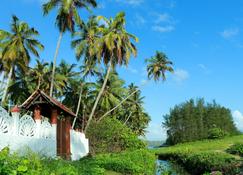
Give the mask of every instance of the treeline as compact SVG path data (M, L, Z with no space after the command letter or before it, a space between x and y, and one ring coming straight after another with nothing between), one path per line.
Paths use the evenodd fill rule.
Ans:
M170 113L164 116L164 120L163 125L167 130L167 139L166 143L171 145L184 142L193 141L215 137L215 138L227 135L233 135L239 132L235 126L232 117L231 111L228 109L218 104L214 101L211 103L206 103L202 97L201 99L195 100L192 99L186 102L176 106L170 110Z

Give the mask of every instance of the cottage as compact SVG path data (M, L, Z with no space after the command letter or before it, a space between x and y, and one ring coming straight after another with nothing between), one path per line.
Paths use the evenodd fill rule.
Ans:
M4 109L0 107L0 149L6 146L9 146L11 151L16 151L28 147L33 151L50 157L54 157L59 156L66 159L77 160L88 154L89 151L88 146L88 141L83 133L72 130L71 126L71 122L76 116L72 111L62 104L55 99L49 96L42 91L37 89L20 107L14 107L11 112L11 117ZM23 111L28 112L20 117L20 113Z

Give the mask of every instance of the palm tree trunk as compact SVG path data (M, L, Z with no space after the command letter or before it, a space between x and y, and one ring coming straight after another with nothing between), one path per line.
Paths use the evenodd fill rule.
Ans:
M37 89L39 89L40 88L41 80L39 76L38 81Z
M5 76L3 72L2 74L2 78L0 88L0 90L2 90L4 86L4 82Z
M1 105L3 106L6 98L7 94L11 79L13 72L13 66L11 66L9 74L8 73L8 78L7 83L5 88L4 93L2 97Z
M103 83L102 87L97 97L93 107L90 115L89 116L87 124L85 128L84 132L85 134L91 122L95 111L97 107L99 101L102 95L108 80L112 65L111 66L111 62L107 70L106 76Z
M56 49L53 62L53 66L52 73L51 82L50 93L51 98L53 94L54 80L55 75L56 63L57 58L60 46L63 34L62 30L61 32L60 30L59 38L58 40Z
M104 114L98 121L99 122L110 113L116 109L120 106L128 99L134 94L140 90L138 89L136 90L129 95L125 98L116 106Z
M149 82L147 81L146 83L142 84L142 86L133 92L125 98L116 106L104 114L98 121L99 122L110 113L115 110L120 106L128 99L137 92L139 91L141 87L144 86Z
M126 124L132 115L132 112L131 112L128 117L124 123L125 126Z
M77 119L80 108L81 103L82 95L83 88L81 87L79 96L78 105L76 111L76 118L75 116L72 126L72 128L73 130Z
M85 120L85 111L86 107L84 103L83 105L83 109L82 113L83 111L82 122L82 129L81 127L83 133L84 130Z

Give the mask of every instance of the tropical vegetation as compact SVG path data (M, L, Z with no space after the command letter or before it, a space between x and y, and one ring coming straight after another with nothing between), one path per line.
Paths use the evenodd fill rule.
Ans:
M191 174L216 174L216 173L228 175L233 175L240 174L243 170L243 158L234 154L239 151L232 151L234 150L240 150L240 146L237 145L242 145L243 141L243 135L239 135L237 136L226 137L222 139L207 140L191 142L178 144L173 146L160 148L153 151L158 155L160 159L165 160L170 160L175 162L181 165Z
M170 145L186 142L200 140L210 138L208 139L212 139L221 138L228 135L235 135L239 133L233 121L232 115L230 110L218 104L214 101L211 103L205 103L204 99L200 99L194 100L192 99L176 106L170 110L170 113L164 116L164 120L163 125L166 128L168 137L166 143Z

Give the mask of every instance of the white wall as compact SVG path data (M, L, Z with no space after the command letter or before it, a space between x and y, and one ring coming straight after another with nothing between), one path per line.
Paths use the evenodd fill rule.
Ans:
M71 159L74 160L78 160L83 157L87 155L89 152L89 146L88 139L86 139L84 133L79 132L72 130L70 130L70 135L71 143L70 141L71 149Z
M9 147L11 152L16 152L21 153L22 151L26 151L26 149L29 149L41 155L44 155L50 157L56 157L56 140L52 139L47 139L30 137L20 136L16 136L5 134L0 134L0 150L4 149L3 148L8 146Z

